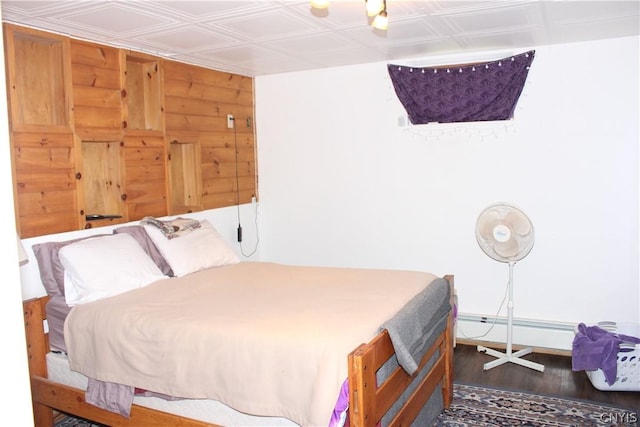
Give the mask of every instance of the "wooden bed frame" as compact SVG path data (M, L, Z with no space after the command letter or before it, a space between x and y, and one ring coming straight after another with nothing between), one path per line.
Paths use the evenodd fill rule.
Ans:
M376 372L394 352L390 337L385 330L367 344L362 344L348 355L349 388L350 396L349 420L352 427L374 427L412 380L424 370L428 361L434 354L438 354L437 359L422 381L392 421L390 426L410 425L440 383L444 406L449 407L453 394L453 310L450 311L445 330L425 354L419 366L419 371L410 377L399 366L383 384L376 384ZM48 335L45 331L44 322L46 318L45 305L48 300L47 296L23 301L24 314L35 427L49 427L53 425L53 409L110 426L151 426L198 427L215 425L148 408L134 404L131 409L131 417L127 419L117 414L102 409L85 402L85 391L51 381L47 377L46 355L49 351ZM449 282L453 302L453 275L446 275L445 279Z

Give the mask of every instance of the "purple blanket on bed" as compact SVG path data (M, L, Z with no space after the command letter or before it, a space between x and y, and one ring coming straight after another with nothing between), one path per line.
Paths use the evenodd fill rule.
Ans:
M572 370L576 371L601 369L604 373L607 384L611 385L616 381L617 369L617 355L620 350L620 344L624 342L633 343L640 343L640 338L609 332L597 326L592 326L588 327L584 323L580 323L572 345Z

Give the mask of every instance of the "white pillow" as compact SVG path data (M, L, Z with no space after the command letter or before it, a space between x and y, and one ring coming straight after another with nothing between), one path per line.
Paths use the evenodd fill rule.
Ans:
M175 276L180 277L204 269L238 263L239 258L225 240L207 220L202 220L200 227L178 237L167 239L158 227L148 224L143 225L150 237L173 271Z
M59 257L64 270L64 286L67 305L71 306L117 295L124 292L145 286L153 282L167 277L158 268L154 262L131 235L124 233L84 240L64 246L59 251Z

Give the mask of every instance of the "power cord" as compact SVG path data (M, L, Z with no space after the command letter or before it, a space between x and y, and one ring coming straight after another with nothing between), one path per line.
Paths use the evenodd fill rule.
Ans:
M259 243L258 217L258 206L257 202L253 205L255 206L254 215L254 223L255 227L256 239L255 245L253 249L250 253L246 254L244 253L244 249L241 242L239 242L240 246L241 254L245 257L249 257L253 255L257 250Z
M488 335L493 329L497 322L497 319L502 309L507 298L509 285L507 284L503 298L497 311L493 321L490 325L488 330L486 330L484 334L475 336L467 336L462 330L457 323L456 328L465 339L473 339L482 338Z
M235 164L234 162L235 170L236 192L237 218L238 218L237 239L238 243L242 243L242 229L240 221L240 196L239 183L238 160L237 133L235 122L235 118L230 115L226 118L232 124L234 135L234 146Z
M256 243L254 249L249 254L245 254L242 244L243 237L242 232L240 208L240 194L239 183L238 160L237 132L235 124L235 118L231 116L227 118L233 123L234 137L235 168L237 212L238 225L237 230L237 240L239 244L241 253L245 257L251 257L257 250L259 242L258 221L258 212L257 203L255 203L254 219L256 234Z

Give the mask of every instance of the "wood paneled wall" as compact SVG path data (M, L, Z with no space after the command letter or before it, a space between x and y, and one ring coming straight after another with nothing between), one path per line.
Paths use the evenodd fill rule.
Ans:
M253 97L254 83L252 78L167 60L149 55L4 23L11 151L18 232L22 238L133 221L148 216L174 215L250 202L257 193ZM86 215L113 215L118 217L91 221ZM227 115L235 117L233 129L227 126Z
M254 106L253 99L253 79L247 77L166 61L164 65L165 77L165 112L167 139L171 144L195 144L200 168L200 199L198 203L205 209L209 209L250 202L252 196L256 195L255 144L253 117ZM227 117L228 113L235 117L234 129L227 128Z

